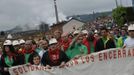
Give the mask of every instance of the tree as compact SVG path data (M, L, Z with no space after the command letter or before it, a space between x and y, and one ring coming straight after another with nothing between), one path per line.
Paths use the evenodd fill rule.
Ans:
M127 12L125 7L119 6L112 11L112 16L114 20L117 24L119 26L123 26L124 25L126 21L124 17L125 16Z

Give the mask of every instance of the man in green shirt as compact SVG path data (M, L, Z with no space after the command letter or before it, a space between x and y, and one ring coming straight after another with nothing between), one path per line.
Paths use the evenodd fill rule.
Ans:
M88 50L86 46L82 44L82 43L83 38L81 34L79 37L78 35L78 39L77 37L76 42L74 42L74 44L69 47L66 52L66 55L71 59L75 57L80 55L84 55L88 54Z

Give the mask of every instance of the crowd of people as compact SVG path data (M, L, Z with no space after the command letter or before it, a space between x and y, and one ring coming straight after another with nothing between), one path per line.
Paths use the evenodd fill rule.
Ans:
M37 41L33 40L25 39L27 40L22 39L16 40L10 40L8 39L4 41L3 46L4 47L0 47L0 71L1 75L10 75L9 72L9 68L14 66L26 64L31 65L40 65L45 66L48 68L50 68L54 66L58 66L61 68L63 68L69 60L73 59L74 58L78 58L82 56L83 55L85 55L100 51L105 50L112 48L120 48L133 47L134 45L134 24L131 24L127 27L123 27L120 29L119 29L116 27L115 27L111 29L107 29L107 27L101 27L101 29L100 30L96 30L88 31L84 29L80 30L75 30L74 32L68 33L62 33L62 32L58 30L54 31L54 35L51 35L51 37L44 37L44 38Z

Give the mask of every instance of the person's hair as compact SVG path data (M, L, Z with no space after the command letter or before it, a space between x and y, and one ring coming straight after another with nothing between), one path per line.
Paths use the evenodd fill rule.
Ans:
M45 38L46 39L42 39L48 43L50 42Z
M33 53L31 56L31 58L30 63L33 64L35 63L33 61L34 57L39 57L40 58L39 54L37 53Z
M8 46L11 52L14 53L15 53L15 50L13 46L11 45L4 45L3 48L3 55L6 56L7 55L5 49L6 46Z
M32 44L35 45L36 45L38 44L34 41L36 40L32 40Z
M108 29L105 27L103 27L102 26L101 31L103 30L107 30L105 31L108 32Z

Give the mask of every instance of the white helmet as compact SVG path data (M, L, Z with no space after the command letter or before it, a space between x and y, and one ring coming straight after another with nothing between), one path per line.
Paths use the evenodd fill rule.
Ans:
M12 44L11 40L5 40L3 45L12 45Z
M49 45L57 43L57 40L54 38L53 38L49 40Z
M128 28L129 31L134 30L134 24L131 24Z
M26 40L20 39L19 43L22 44L26 43L25 42L25 41Z
M81 33L79 32L81 31L77 30L73 32L74 35L77 34Z
M17 40L15 40L12 42L13 46L18 45L20 45L19 41Z
M98 33L98 30L95 30L94 33Z
M88 34L88 31L86 30L82 30L83 35L84 34Z

